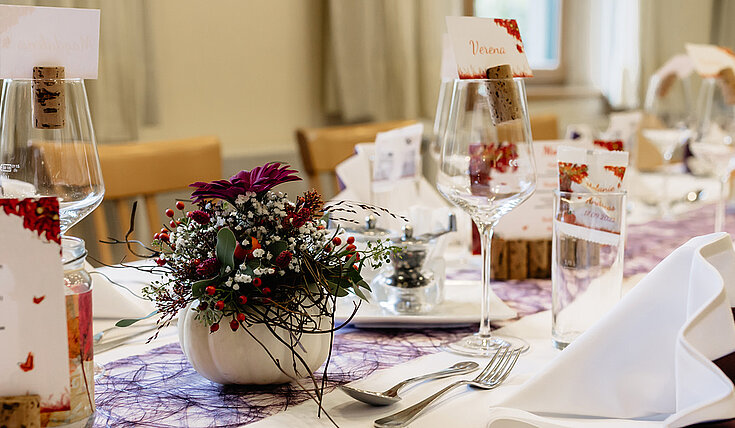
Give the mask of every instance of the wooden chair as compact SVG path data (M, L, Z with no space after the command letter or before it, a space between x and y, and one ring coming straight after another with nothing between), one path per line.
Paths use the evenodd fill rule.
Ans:
M161 228L160 213L155 200L156 194L184 189L190 184L197 181L209 181L221 178L222 164L219 138L212 136L186 139L154 142L100 145L98 150L105 187L105 201L115 205L120 227L115 236L122 238L128 230L130 215L130 198L143 196L149 231L153 233ZM102 206L92 213L95 232L99 240L110 236L107 219ZM110 246L101 244L99 253L102 260L106 263L114 262Z
M542 115L535 115L530 117L530 124L532 135L534 140L554 140L559 139L559 133L557 116L553 114L544 114Z
M409 119L400 121L378 122L353 125L336 126L316 128L300 128L296 130L296 136L304 169L309 179L309 185L324 195L319 177L323 173L329 173L332 177L336 177L335 172L336 166L354 153L354 146L359 143L368 142L373 142L378 133L414 124L417 122ZM337 187L335 178L335 188Z

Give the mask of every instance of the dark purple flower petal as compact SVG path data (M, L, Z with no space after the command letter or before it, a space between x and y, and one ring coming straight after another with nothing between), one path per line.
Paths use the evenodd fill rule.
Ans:
M296 170L289 169L288 165L282 165L277 162L272 162L260 167L256 167L249 171L240 171L228 180L217 180L209 183L203 182L197 182L190 185L190 187L195 187L191 197L195 203L208 199L222 199L234 202L238 196L247 192L259 193L269 190L279 184L287 182L301 180L296 174Z

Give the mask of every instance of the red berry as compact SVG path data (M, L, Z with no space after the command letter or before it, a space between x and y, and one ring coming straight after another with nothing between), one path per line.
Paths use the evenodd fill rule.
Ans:
M215 287L210 285L205 288L205 292L206 294L211 296L215 294L216 290L216 288Z
M319 225L318 227L317 225L317 230L321 230L325 229L325 226L323 225Z
M268 294L272 291L271 290L269 287L266 287L262 288L263 295L264 294Z
M341 244L341 240L340 237L334 237L332 240L333 244L336 246L340 245Z
M162 258L157 258L155 261L158 266L162 266L166 264L166 260Z
M206 302L201 302L198 307L199 310L202 311L207 309L208 305L208 303Z
M210 332L216 332L219 328L219 324L217 323L215 323L210 326Z
M183 201L177 201L176 206L177 209L182 210L184 209L185 205Z
M325 251L330 252L332 251L332 247L331 245L327 245L325 248Z
M153 236L153 237L155 240L159 240L160 238L160 233L155 233Z
M355 242L355 238L352 236L351 236L347 238L347 243L349 244L353 244Z
M244 322L246 318L245 314L241 313L238 313L237 316L237 320L241 322Z
M238 321L234 319L230 321L230 328L233 330L231 331L235 331L238 329L239 325Z
M235 248L234 253L234 258L239 261L243 260L245 259L247 255L247 251L243 246L238 243Z
M178 225L176 221L175 220L171 220L169 224L171 228L175 229Z
M172 209L168 209L165 211L165 215L168 217L173 218L174 214L174 211Z
M224 301L220 300L214 304L215 309L218 310L223 310L224 306Z
M253 279L253 285L257 287L260 287L262 283L262 280L259 278L257 277Z
M348 244L350 245L347 245L346 249L348 252L352 252L356 250L356 246L352 244Z
M161 233L159 237L161 241L168 242L170 237L169 237L168 233Z
M239 298L240 304L244 305L247 304L247 296L241 295Z
M199 265L201 263L200 259L197 258L193 260L190 262L194 265Z
M161 234L166 233L168 233L168 229L164 228L160 228L162 229L158 232Z

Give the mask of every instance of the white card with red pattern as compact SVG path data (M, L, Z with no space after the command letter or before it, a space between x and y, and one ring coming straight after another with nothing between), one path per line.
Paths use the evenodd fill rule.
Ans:
M41 411L69 410L70 405L69 350L68 346L66 306L63 286L64 282L61 253L57 198L19 199L0 199L0 345L0 396L38 394L41 398Z
M484 79L488 68L504 64L510 64L514 77L533 77L524 49L519 28L515 19L494 19L490 18L447 16L446 21L448 32L451 40L460 79Z
M705 77L716 77L721 70L725 68L733 68L735 71L735 53L727 48L714 45L698 44L686 44L687 53L693 62L695 69L700 76Z
M98 71L98 57L100 10L92 9L60 8L6 5L0 5L0 78L32 78L33 66L65 66L65 78L97 79Z

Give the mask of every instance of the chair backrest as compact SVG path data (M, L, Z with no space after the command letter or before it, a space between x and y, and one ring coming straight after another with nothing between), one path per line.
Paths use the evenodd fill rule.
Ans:
M149 230L152 234L161 228L160 215L155 199L156 194L184 189L190 184L197 181L208 181L220 179L222 175L222 163L219 138L212 136L185 139L152 142L100 145L98 150L105 187L105 201L115 205L120 228L116 236L121 237L128 231L130 215L130 198L142 196L145 202L145 209ZM108 222L101 206L93 214L93 220L97 237L103 239L109 236ZM110 263L112 255L109 246L101 245L99 254L103 262Z
M323 173L330 173L334 175L336 166L354 153L354 146L359 143L368 142L373 142L378 133L415 124L414 120L404 120L400 121L376 122L352 125L335 126L316 128L300 128L296 130L296 136L304 169L310 181L310 185L323 194L319 180L319 175Z
M559 133L557 116L553 114L543 114L541 115L534 115L530 116L530 124L532 135L534 140L555 140L559 139Z

